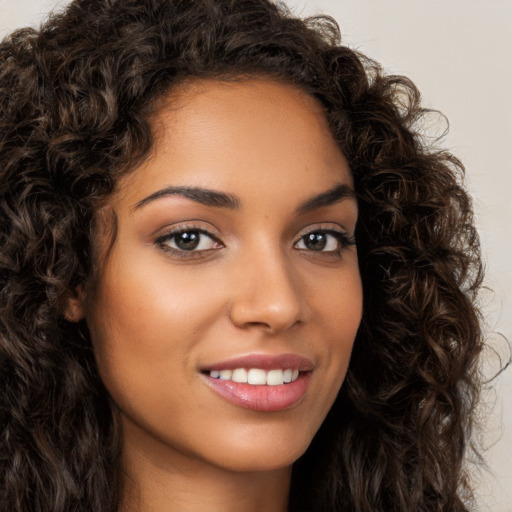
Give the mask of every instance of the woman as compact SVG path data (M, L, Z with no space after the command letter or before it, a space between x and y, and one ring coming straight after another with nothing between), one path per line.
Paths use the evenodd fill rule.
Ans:
M474 299L482 278L479 251L469 199L460 182L462 167L454 156L426 147L414 126L423 116L416 87L404 77L384 76L376 63L340 44L337 25L327 17L303 22L267 0L140 0L134 1L77 0L38 31L17 31L0 46L2 233L0 511L138 510L397 511L465 511L471 504L471 488L462 466L471 430L478 385L475 368L482 341Z

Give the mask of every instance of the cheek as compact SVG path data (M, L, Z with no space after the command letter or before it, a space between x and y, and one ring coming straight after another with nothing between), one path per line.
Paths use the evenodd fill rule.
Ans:
M216 287L214 283L205 290L205 283L200 274L177 272L170 273L166 265L159 265L136 256L132 260L125 258L119 262L113 258L116 263L106 269L100 286L94 298L94 309L90 317L98 338L106 344L113 344L117 341L125 346L127 351L130 347L148 355L179 350L187 345L192 335L202 327L208 317L216 314L219 307L219 301L215 294Z
M193 404L197 402L197 377L191 357L198 335L211 308L190 282L186 285L178 279L171 285L164 280L160 272L141 272L124 273L119 270L106 272L101 286L97 291L94 307L89 323L100 377L117 407L128 424L138 425L156 439L165 439L170 436L187 438L187 428L180 429L181 434L171 434L171 430L179 430L177 422L190 426L196 422Z
M358 268L354 264L352 272L346 272L338 282L334 280L326 289L325 293L320 294L317 302L320 312L318 316L321 320L325 338L328 340L326 356L330 361L327 372L326 385L326 395L330 397L333 402L343 382L347 371L354 342L362 317L363 301L362 285Z
M127 410L137 405L146 404L158 411L163 401L171 402L178 401L182 393L176 393L176 389L190 388L194 394L197 384L197 354L201 347L201 343L223 315L225 309L226 293L225 279L206 269L186 272L181 268L176 271L164 258L125 250L112 253L91 302L91 310L87 317L101 378L117 405Z
M330 340L329 344L334 352L345 352L347 348L351 349L353 341L356 335L362 317L363 299L362 285L355 252L348 259L347 264L339 272L321 279L317 275L310 280L309 289L315 292L310 298L310 302L314 305L316 318Z

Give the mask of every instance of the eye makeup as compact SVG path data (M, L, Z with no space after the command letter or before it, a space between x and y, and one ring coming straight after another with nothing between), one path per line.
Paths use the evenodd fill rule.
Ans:
M183 259L197 259L208 256L214 251L222 249L225 245L220 238L203 227L193 224L183 224L175 227L155 239L154 243L164 252ZM311 254L311 256L339 258L347 247L355 245L355 240L344 231L332 227L310 226L300 234L300 237L292 244L295 250Z

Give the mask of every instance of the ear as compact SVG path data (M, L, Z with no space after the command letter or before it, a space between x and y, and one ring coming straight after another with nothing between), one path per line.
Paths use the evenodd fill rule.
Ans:
M72 322L78 322L84 318L84 301L85 299L82 285L79 285L72 294L65 299L64 306L64 316L67 321Z

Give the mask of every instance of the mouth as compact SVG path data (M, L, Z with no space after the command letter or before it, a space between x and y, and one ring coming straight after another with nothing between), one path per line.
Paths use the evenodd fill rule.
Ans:
M298 369L272 369L267 371L259 368L238 368L233 370L228 369L222 370L213 370L208 373L211 378L257 386L265 385L272 386L277 386L287 384L296 381L300 373Z
M314 366L311 360L294 354L285 354L280 356L252 355L213 364L200 370L205 381L211 389L229 402L239 407L261 412L275 412L285 410L295 406L302 401L306 393Z

